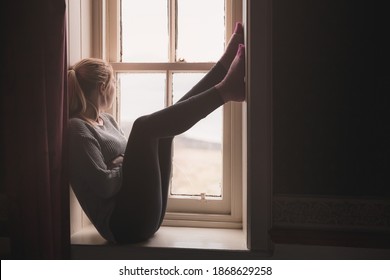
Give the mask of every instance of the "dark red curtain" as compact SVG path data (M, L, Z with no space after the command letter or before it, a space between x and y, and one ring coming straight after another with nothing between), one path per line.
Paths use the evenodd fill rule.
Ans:
M69 226L69 210L66 149L67 105L66 74L66 9L65 0L57 0L19 1L7 0L2 9L5 32L3 44L5 45L3 70L5 79L2 92L2 123L4 127L2 139L2 164L4 185L1 190L8 197L8 207L9 235L11 242L11 251L10 258L33 259L65 259L70 257Z

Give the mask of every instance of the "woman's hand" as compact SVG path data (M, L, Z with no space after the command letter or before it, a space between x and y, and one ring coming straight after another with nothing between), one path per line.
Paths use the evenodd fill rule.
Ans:
M114 158L111 162L107 164L107 168L110 169L112 169L116 167L120 167L122 165L124 157L122 156L124 155L119 155L118 157Z

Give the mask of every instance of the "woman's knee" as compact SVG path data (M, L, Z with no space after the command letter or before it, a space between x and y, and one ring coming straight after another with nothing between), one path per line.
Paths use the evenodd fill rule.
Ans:
M138 134L144 135L148 135L152 132L151 131L150 119L148 115L144 115L144 116L139 117L134 121L131 132L133 134L140 135Z
M138 117L134 122L133 125L132 130L141 130L147 126L147 118L149 117L145 116L140 116L142 117Z

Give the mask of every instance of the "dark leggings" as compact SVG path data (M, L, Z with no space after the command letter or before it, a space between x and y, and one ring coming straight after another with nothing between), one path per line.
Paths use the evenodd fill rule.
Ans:
M226 69L218 62L202 80L197 83L189 92L173 105L149 115L138 118L134 123L128 141L123 164L123 179L122 186L116 197L116 205L110 220L110 228L118 243L130 243L142 241L151 237L159 228L165 215L172 165L172 145L173 137L186 131L224 103L214 86L222 80L226 74Z

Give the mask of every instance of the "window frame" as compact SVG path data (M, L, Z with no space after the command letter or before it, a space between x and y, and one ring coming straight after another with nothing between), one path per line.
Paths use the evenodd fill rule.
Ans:
M273 190L273 144L273 109L272 102L273 98L272 87L272 42L273 28L272 24L273 6L272 0L242 0L243 19L245 35L246 55L246 74L247 100L243 107L243 163L243 231L246 236L248 249L254 252L265 252L269 255L274 249L269 234L272 227ZM100 31L106 28L105 24L106 12L104 8L107 0L66 0L67 6L68 46L68 66L72 65L84 57L97 57L106 59L106 43L105 33ZM72 191L70 189L71 234L84 231L90 223L77 201ZM166 248L161 251L165 252Z
M242 104L232 102L224 105L223 112L223 200L217 200L210 198L205 200L200 197L185 198L177 196L169 197L166 215L163 225L178 226L190 226L236 228L242 228L242 125L243 113ZM104 0L98 12L101 18L101 24L99 30L100 47L102 58L108 60L113 67L115 73L157 72L166 74L166 93L171 92L172 77L173 72L208 72L216 63L203 62L187 63L172 61L175 59L174 48L176 40L175 36L170 36L170 61L166 63L140 63L120 62L120 0ZM235 22L242 21L242 0L225 0L226 14L226 32L225 37L229 38L232 33ZM175 29L175 10L176 0L168 0L170 17L169 22L170 35ZM114 105L111 112L119 122L119 97ZM166 105L172 105L171 94L166 94Z

